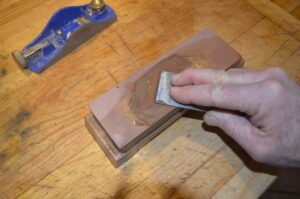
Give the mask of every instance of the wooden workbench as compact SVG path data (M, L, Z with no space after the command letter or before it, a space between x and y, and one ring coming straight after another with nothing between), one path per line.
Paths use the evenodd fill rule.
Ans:
M106 91L164 53L206 27L210 27L241 53L249 68L260 69L273 65L281 66L300 82L300 42L291 36L242 0L225 1L213 0L178 0L123 0L117 1L109 0L105 1L114 8L119 18L117 23L92 39L40 75L20 71L10 54L13 50L22 48L41 31L51 15L61 7L88 3L83 0L60 1L56 0L0 1L0 198L187 198L257 198L275 178L273 169L255 163L231 140L218 130L205 127L199 114L188 114L176 122L142 149L127 163L118 169L114 168L84 126L84 118L88 113L88 103L97 96Z

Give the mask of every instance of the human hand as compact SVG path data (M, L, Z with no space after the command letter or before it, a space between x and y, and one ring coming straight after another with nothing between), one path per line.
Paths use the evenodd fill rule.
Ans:
M245 69L231 69L227 71L208 69L202 69L190 68L174 76L172 82L173 86L170 93L171 97L180 103L211 107L216 107L216 109L208 112L204 115L204 119L207 124L212 126L216 126L222 129L245 149L252 158L260 162L281 166L300 167L300 88L281 68L271 68L261 71L252 71ZM237 112L245 113L249 116L245 117Z

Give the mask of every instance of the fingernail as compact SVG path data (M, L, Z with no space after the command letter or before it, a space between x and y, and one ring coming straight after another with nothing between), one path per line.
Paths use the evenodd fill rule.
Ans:
M173 82L175 82L179 79L180 75L179 74L175 74L174 76L173 74L172 81Z
M213 114L207 113L204 118L206 123L211 126L218 126L219 122L219 118Z

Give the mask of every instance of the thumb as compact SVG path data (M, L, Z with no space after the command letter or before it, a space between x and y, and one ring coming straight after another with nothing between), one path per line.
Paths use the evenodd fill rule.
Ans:
M215 110L207 112L204 116L204 119L207 124L211 126L215 126L221 128L227 134L231 137L244 148L247 152L251 154L252 151L257 139L258 131L259 131L256 127L251 124L251 122L244 117L239 115L232 112L228 112L216 110Z

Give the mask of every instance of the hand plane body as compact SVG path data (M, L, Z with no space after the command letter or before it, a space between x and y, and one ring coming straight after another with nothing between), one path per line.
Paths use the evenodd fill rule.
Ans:
M20 51L15 51L12 53L15 59L22 68L27 68L35 73L39 73L63 57L84 42L114 22L117 18L115 12L108 6L104 4L94 8L92 3L87 5L67 7L63 8L55 13L50 19L43 31L31 42Z

